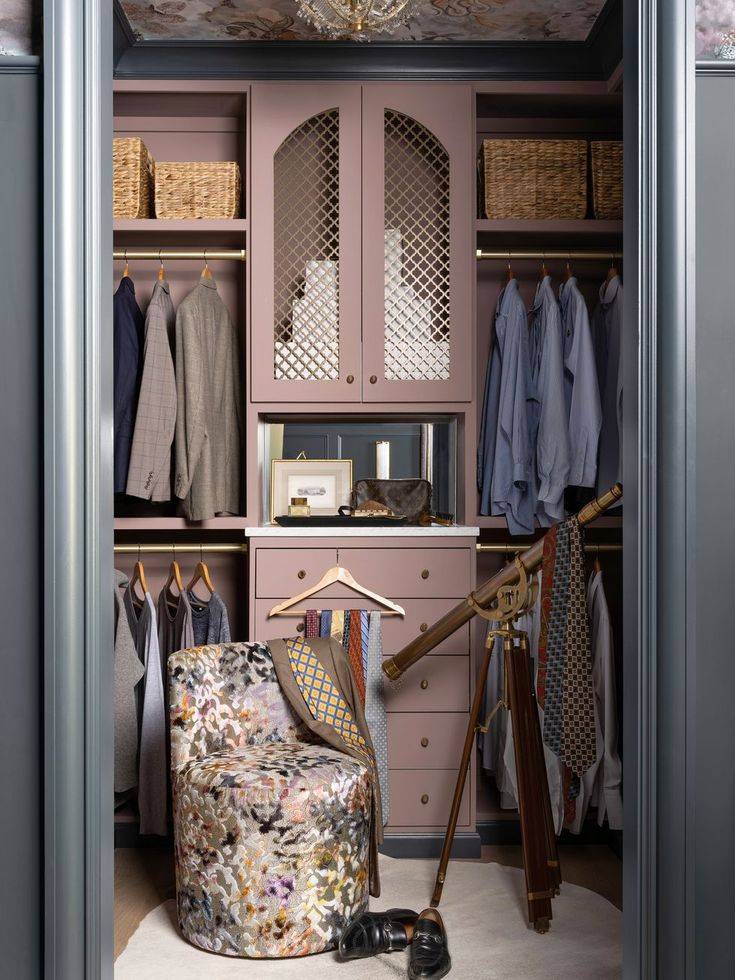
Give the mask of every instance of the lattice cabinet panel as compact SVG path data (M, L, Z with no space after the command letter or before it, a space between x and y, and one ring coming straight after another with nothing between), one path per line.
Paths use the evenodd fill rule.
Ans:
M363 397L365 401L388 402L470 401L469 362L474 230L470 181L466 175L472 171L471 101L469 88L463 85L407 84L376 84L363 87Z
M274 159L274 378L293 380L338 380L339 370L339 111L333 109L308 119L289 135L279 148Z
M384 223L385 227L384 342L385 378L389 380L446 381L450 376L450 161L448 152L434 135L413 118L393 110L384 112Z
M361 269L360 249L361 93L359 84L265 84L253 85L251 228L250 255L253 400L287 402L353 401L360 399Z

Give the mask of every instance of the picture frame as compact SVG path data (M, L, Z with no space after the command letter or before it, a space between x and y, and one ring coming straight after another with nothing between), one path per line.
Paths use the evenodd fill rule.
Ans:
M305 497L311 509L311 517L336 515L340 506L349 505L353 480L351 459L300 459L273 459L271 463L270 506L270 522L274 524L276 516L287 515L290 501L292 497Z

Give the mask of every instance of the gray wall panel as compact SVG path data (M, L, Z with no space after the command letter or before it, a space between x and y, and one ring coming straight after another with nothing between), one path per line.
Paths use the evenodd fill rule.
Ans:
M41 976L42 877L41 816L41 754L40 741L42 712L41 661L42 600L41 533L41 298L43 278L39 250L41 170L39 160L39 82L36 73L10 73L0 69L0 278L0 444L4 456L0 468L0 552L4 563L0 591L0 662L2 666L2 708L0 712L0 783L3 802L0 811L0 942L3 976L24 980Z
M732 577L735 536L735 404L735 305L733 301L733 232L735 228L735 184L732 177L735 158L735 77L699 77L697 81L697 157L696 161L697 255L697 388L696 411L697 439L697 574L696 610L698 631L696 678L696 779L695 788L696 976L702 978L735 976L735 892L729 883L735 864L735 765L735 712L732 677L735 642L735 606Z

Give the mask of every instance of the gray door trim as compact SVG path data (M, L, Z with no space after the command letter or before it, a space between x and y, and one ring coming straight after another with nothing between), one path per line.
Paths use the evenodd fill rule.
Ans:
M46 488L45 541L45 956L47 976L65 980L112 976L112 687L112 582L109 558L112 541L111 227L110 186L112 43L111 5L89 0L45 0L45 484ZM693 550L693 204L692 181L694 105L694 0L625 0L625 37L639 46L625 66L626 132L626 323L638 327L638 344L625 345L625 487L626 795L624 949L626 977L693 977L693 911L690 905L692 816L687 791L691 779L692 639L694 626L687 598Z
M692 739L694 627L691 596L694 546L694 201L694 0L626 0L625 38L638 37L637 56L628 56L625 67L625 300L626 338L638 334L638 344L627 343L624 352L625 421L624 426L625 525L624 529L625 703L624 976L673 979L693 976L692 839Z
M112 977L113 811L111 706L112 702L112 430L111 247L112 29L110 4L89 0L44 0L44 458L45 480L44 580L45 914L45 974L58 980Z

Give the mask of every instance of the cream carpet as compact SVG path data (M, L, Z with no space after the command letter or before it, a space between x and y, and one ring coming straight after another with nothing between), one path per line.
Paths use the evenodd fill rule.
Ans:
M447 928L454 980L598 980L621 976L621 914L610 902L587 889L564 883L561 895L554 900L551 931L540 936L527 926L523 896L525 885L523 871L494 864L451 862L440 908ZM273 961L233 959L200 951L184 941L177 931L174 901L168 901L146 915L115 964L115 980L282 980L324 980L328 978L375 980L405 977L409 953L395 953L349 963L338 962L334 951L301 959ZM428 902L436 870L436 861L381 858L382 896L373 902L374 908L411 907L421 910Z

